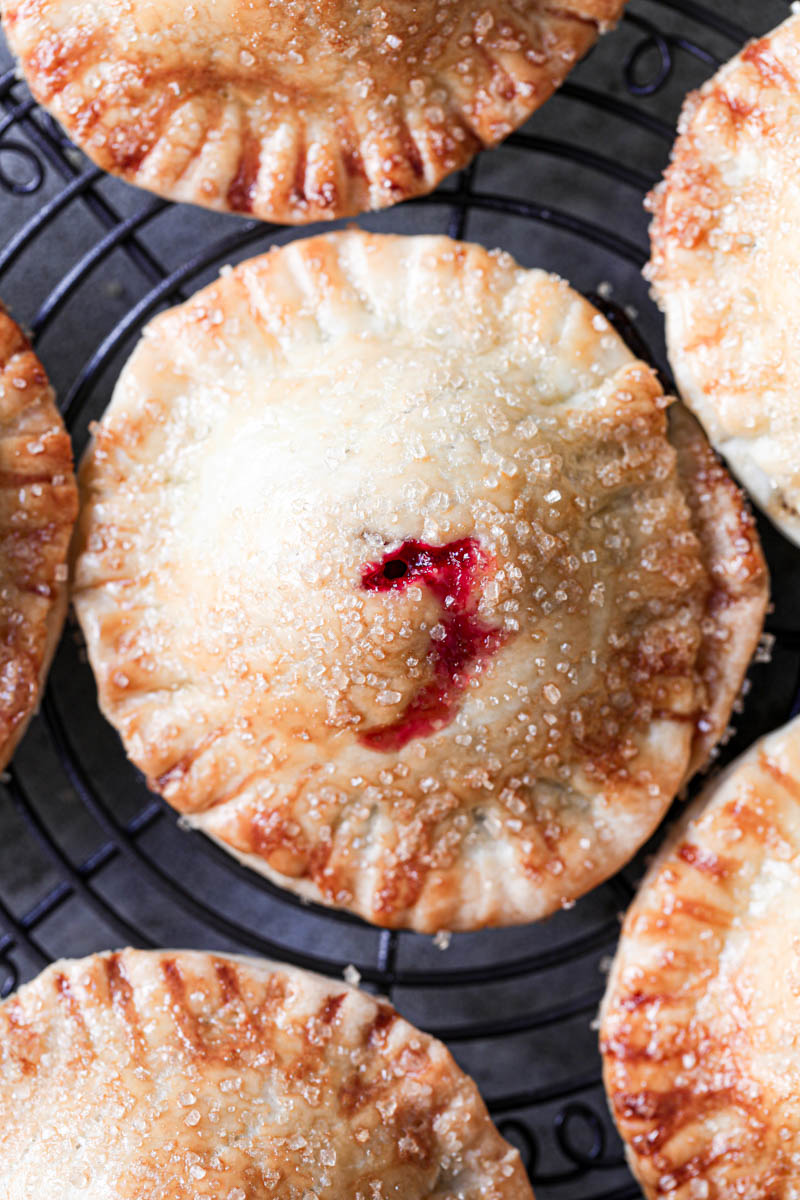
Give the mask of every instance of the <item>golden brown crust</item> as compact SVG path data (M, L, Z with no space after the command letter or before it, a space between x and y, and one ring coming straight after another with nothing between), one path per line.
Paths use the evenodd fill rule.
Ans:
M699 1196L736 1200L743 1196L787 1200L795 1195L800 1131L797 1114L799 1007L796 952L800 937L800 718L757 744L713 783L677 828L651 868L627 917L602 1009L601 1040L607 1093L632 1166L647 1196L691 1200Z
M544 102L603 30L618 18L625 0L458 0L301 0L201 0L189 7L180 0L138 0L128 5L99 0L77 6L69 0L2 0L3 25L35 97L55 115L72 137L104 169L168 197L282 222L300 223L355 214L430 191L447 174L465 165L479 148L500 141Z
M669 170L650 198L652 257L647 271L666 318L669 357L681 395L702 422L709 437L759 505L788 537L800 542L800 422L796 401L799 380L795 350L800 334L800 292L793 234L800 215L796 182L800 166L800 17L795 14L765 37L751 43L685 102Z
M286 1200L352 1200L376 1196L391 1200L533 1200L519 1154L498 1135L472 1081L461 1072L444 1046L407 1024L389 1004L337 982L261 960L188 952L125 951L55 964L0 1007L0 1187L5 1200L27 1200L32 1195L78 1200L250 1200L273 1196Z
M531 921L570 901L618 869L651 833L687 774L723 727L760 627L766 596L766 573L742 500L694 432L676 434L681 465L667 436L666 400L649 368L635 360L601 315L554 276L518 268L508 257L441 238L390 238L351 232L299 242L238 267L187 304L154 320L125 370L81 471L86 501L78 534L75 599L104 709L152 785L193 823L273 879L308 897L349 908L380 924L432 930ZM440 564L395 587L379 573L386 554L412 555L426 545ZM419 715L432 694L448 701L425 726ZM714 532L699 517L704 504L714 513Z
M67 552L77 509L77 491L73 472L71 446L44 371L21 330L6 313L0 309L0 582L0 768L8 762L35 708L45 676L61 632L67 604Z
M714 747L725 732L732 709L760 635L768 603L768 571L753 518L743 496L711 448L698 423L679 402L670 407L670 440L677 453L677 464L692 523L712 585L707 598L707 622L698 667L705 684L707 706L699 721L687 778L706 763Z

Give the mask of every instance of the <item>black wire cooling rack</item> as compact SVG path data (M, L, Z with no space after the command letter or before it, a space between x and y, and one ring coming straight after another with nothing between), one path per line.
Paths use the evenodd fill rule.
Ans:
M149 794L97 710L94 688L77 627L68 623L43 704L0 790L0 996L55 958L120 945L177 945L255 952L333 975L357 972L365 986L389 995L407 1017L446 1039L461 1063L475 1076L502 1131L520 1147L540 1200L623 1200L637 1195L606 1111L592 1021L602 992L605 967L643 859L548 923L438 939L372 929L353 917L303 904L238 865L200 835L183 831L174 814ZM432 196L363 220L371 228L448 233L508 248L522 263L556 269L602 304L628 337L642 337L660 368L665 369L661 324L639 273L648 252L642 199L667 160L680 100L751 34L763 32L787 14L782 0L756 4L747 30L731 18L731 5L705 8L691 0L633 0L621 26L600 44L552 101L501 148L485 155ZM89 424L107 404L116 375L144 322L161 308L186 298L225 265L304 232L172 206L107 178L83 158L31 99L0 46L0 293L16 317L27 323L55 385L79 453ZM769 638L750 673L750 689L721 758L725 760L800 708L800 617L791 598L800 595L800 554L762 523L775 595Z

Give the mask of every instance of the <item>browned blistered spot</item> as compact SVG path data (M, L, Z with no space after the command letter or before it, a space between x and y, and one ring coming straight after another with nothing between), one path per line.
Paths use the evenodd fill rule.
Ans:
M725 815L741 833L762 842L772 822L767 818L761 808L754 808L747 802L737 798L725 807Z
M223 959L214 959L213 964L219 987L223 1007L230 1006L236 1009L236 1023L230 1036L241 1050L246 1038L252 1043L257 1043L264 1049L268 1041L265 1031L259 1019L258 1012L252 1008L242 994L238 972L234 964ZM219 1054L225 1062L230 1056L229 1051L223 1050Z
M735 120L747 119L755 111L755 105L742 99L741 97L729 93L722 87L718 87L713 90L713 96L723 105L728 109Z
M79 32L74 26L66 37L58 33L39 38L28 55L23 59L23 66L32 92L39 103L48 104L75 79L83 74L85 69L93 67L103 56L103 35L101 31L89 32ZM5 12L3 20L8 20Z
M308 859L307 870L308 875L317 885L323 894L333 894L340 889L335 874L328 871L328 866L333 850L333 843L329 838L320 841L311 848Z
M409 1044L403 1046L397 1055L386 1060L384 1072L376 1079L367 1080L356 1070L345 1079L338 1092L338 1102L342 1107L342 1111L349 1116L375 1102L384 1094L392 1091L392 1079L400 1075L408 1079L408 1075L424 1075L429 1065L428 1051L420 1046L419 1050L413 1050ZM398 1128L404 1128L407 1121L407 1115L404 1110L395 1113L395 1122ZM413 1120L413 1110L408 1109L408 1121Z
M302 204L307 201L306 180L308 161L308 151L304 136L298 131L297 137L292 190L292 202Z
M660 1050L653 1049L649 1037L638 1043L634 1041L632 1036L626 1036L625 1040L614 1037L604 1040L602 1047L603 1054L621 1064L646 1063L659 1063L672 1057L672 1049L663 1054Z
M0 346L0 361L3 361L12 380L21 379L25 381L25 390L32 388L42 389L49 388L49 382L43 367L35 355L31 351L27 341L20 331L18 336L13 338L13 345ZM53 429L52 434L57 436L60 431ZM26 396L26 405L30 403ZM4 351L8 357L3 358Z
M698 899L678 896L674 898L672 910L673 914L682 914L701 925L723 929L730 925L730 915L712 903Z
M372 1022L365 1031L364 1039L366 1044L370 1046L385 1042L389 1031L397 1019L397 1013L389 1005L380 1005Z
M347 113L343 113L336 122L336 127L342 164L348 178L368 183L368 178L363 158L360 149L360 136Z
M54 977L54 982L57 994L64 1004L70 1017L84 1032L86 1027L80 1005L73 992L68 977L61 972L57 972Z
M419 1041L415 1046L407 1042L401 1047L396 1060L405 1076L425 1074L429 1066L428 1052Z
M657 275L658 271L660 247L676 245L688 250L701 246L707 240L712 224L718 190L718 172L716 167L705 163L680 141L674 161L665 173L666 189L654 196L654 221L651 232ZM669 196L675 193L686 198L679 206L671 202Z
M218 981L223 1005L238 1003L242 998L239 983L238 975L233 965L225 960L215 959L214 964L215 973Z
M579 756L587 762L587 775L593 780L607 782L624 769L627 759L626 750L634 747L630 738L616 737L609 732L603 720L596 720L595 725L588 725L580 732L573 735L575 748ZM623 723L615 714L612 718L617 726ZM594 717L601 715L598 709Z
M283 874L293 877L303 876L306 872L308 860L308 848L304 839L293 821L288 820L280 810L275 809L270 811L259 811L255 813L249 823L248 835L252 852L261 856L276 870Z
M33 549L49 548L54 532L69 522L53 521L46 521L34 527L25 527L18 530L5 530L0 537L5 555L17 556L21 559L29 555Z
M424 177L424 163L418 146L409 127L405 122L401 122L398 129L398 134L403 155L415 179L419 180Z
M719 493L728 492L729 503L726 509L726 535L735 544L740 567L738 588L729 580L718 563L718 570L712 573L713 585L708 604L710 614L714 615L723 608L728 608L731 594L736 598L743 578L751 587L766 580L767 570L754 519L746 504L742 501L742 493L708 446L707 453L714 467L700 477L700 482Z
M185 982L175 958L165 957L161 965L163 975L171 1000L170 1009L179 1035L187 1049L197 1056L203 1056L205 1050L196 1019L187 1004Z
M251 134L246 134L243 139L237 171L228 188L226 199L232 211L242 213L252 213L256 182L260 165L261 148L259 140Z
M194 764L207 750L212 744L222 736L221 731L215 730L207 735L195 746L170 765L168 769L152 779L148 779L148 786L153 790L160 793L167 788L183 782Z
M0 690L3 696L3 706L0 712L0 723L6 736L26 718L38 689L38 676L39 656L25 650L20 644L23 639L17 624L3 624L0 628Z
M204 809L208 807L214 808L223 806L242 795L264 779L264 768L258 767L239 780L233 788L210 797L203 797L197 802L199 808ZM180 809L181 803L180 797L171 796L169 801ZM220 730L209 741L209 745L219 737L224 736L224 731Z
M35 1072L37 1068L38 1052L37 1047L38 1037L25 1018L24 1010L18 997L14 996L4 1004L3 1012L10 1026L9 1051L14 1061L25 1075Z
M176 98L167 92L160 100L145 111L138 114L136 119L127 124L118 124L105 136L101 161L106 168L129 178L136 175L145 159L158 143L171 114L176 106ZM96 122L101 123L106 115L105 111L96 113ZM85 136L89 131L90 125L82 131ZM92 106L91 112L95 112L96 106Z
M497 82L499 68L493 53L481 42L475 41L473 51L476 61L476 69L483 77L484 86L477 89L468 106L462 109L462 116L469 131L476 139L479 145L490 145L496 140L488 130L481 131L479 127L483 124L484 115L490 116L495 108L495 101L491 91L491 82Z
M696 844L683 842L677 850L677 855L680 859L704 874L709 875L719 880L726 878L731 871L732 865L730 861Z
M759 1117L761 1100L745 1100L731 1088L704 1092L678 1088L665 1093L641 1093L646 1099L640 1114L634 1102L633 1119L645 1119L654 1126L645 1133L636 1133L631 1138L631 1145L639 1158L652 1160L653 1165L670 1180L667 1186L656 1185L656 1195L667 1194L695 1178L707 1180L713 1167L727 1163L740 1163L747 1157L754 1161L760 1150L767 1160L766 1172L761 1165L756 1167L757 1175L748 1176L754 1186L752 1193L762 1199L785 1195L784 1189L775 1190L776 1181L786 1179L786 1161L781 1149L768 1149L763 1122ZM662 1156L661 1150L687 1126L702 1125L707 1114L735 1106L746 1119L748 1149L741 1142L732 1148L724 1141L718 1146L712 1138L696 1153L692 1153L682 1162L674 1162L671 1156Z
M764 83L769 84L784 90L795 91L794 79L772 51L769 37L765 37L750 43L744 50L741 56L742 60L755 66Z
M318 1015L318 1020L324 1025L331 1025L336 1019L340 1009L347 997L347 993L344 992L328 997L325 1001Z
M420 1106L404 1105L397 1115L396 1122L400 1138L398 1142L398 1154L400 1161L428 1162L432 1158L436 1141L433 1125L435 1117L435 1113Z
M289 989L289 983L285 974L273 973L269 977L258 1005L257 1012L259 1019L263 1018L266 1024L285 1002Z
M142 1045L143 1039L134 998L133 988L127 976L120 953L115 953L100 960L105 971L110 999L113 1010L122 1021L128 1037L136 1048Z
M380 1080L366 1081L357 1071L353 1071L341 1085L338 1092L338 1103L344 1115L349 1117L375 1101L382 1093L388 1085Z
M761 769L775 780L796 799L800 801L800 782L789 774L783 771L774 759L762 751L759 755L758 761Z
M717 1151L707 1148L693 1155L682 1164L670 1164L669 1175L674 1182L668 1190L672 1191L674 1187L679 1187L693 1179L707 1177L708 1171L714 1164L727 1157L727 1151L723 1149ZM762 1191L759 1186L758 1193L759 1200L768 1200L768 1194ZM658 1190L659 1194L664 1194L667 1190L659 1185Z
M50 598L53 594L54 588L50 585L39 582L27 582L20 580L15 587L18 592L26 595L37 596L41 598ZM28 654L23 651L22 656L33 668L34 664L33 656Z
M340 1087L337 1099L343 1113L350 1117L365 1107L375 1105L381 1096L392 1092L391 1078L394 1072L399 1071L404 1074L422 1074L429 1061L424 1051L421 1055L409 1052L407 1063L404 1055L390 1062L381 1077L367 1081L355 1070ZM426 1160L431 1158L435 1140L433 1129L436 1114L435 1109L426 1110L417 1106L413 1102L399 1106L390 1118L382 1117L384 1124L391 1124L397 1131L399 1137L408 1139L402 1146L398 1141L398 1155L401 1161Z
M334 1030L340 1009L347 997L346 991L326 997L323 1001L321 1007L306 1020L300 1030L304 1045L304 1052L296 1058L289 1069L292 1078L299 1081L312 1075L317 1069L317 1065L325 1053L324 1047L334 1035Z
M658 1145L663 1144L664 1137L678 1118L680 1123L684 1123L684 1119L696 1111L697 1099L691 1088L673 1088L663 1092L646 1089L634 1092L621 1092L614 1095L612 1101L614 1112L620 1120L643 1120L656 1126L659 1131Z
M712 588L710 592L706 608L708 615L713 618L720 616L739 602L740 597L729 586L718 586Z
M120 112L119 97L113 87L102 89L73 112L66 123L79 143L88 143L87 149L101 166L124 177L134 178L140 170L142 163L160 141L170 117L178 105L178 99L169 87L152 86L148 76L144 75L135 89L129 89L127 111Z
M346 175L350 178L359 180L368 181L368 177L363 158L358 147L354 145L346 144L342 147L342 160Z
M412 907L420 896L428 875L424 854L420 851L384 868L381 885L374 902L374 911L377 918L388 923L399 920L403 910Z
M16 472L8 470L0 470L0 489L18 489L36 484L45 485L52 485L52 472L35 472L27 473L22 471Z

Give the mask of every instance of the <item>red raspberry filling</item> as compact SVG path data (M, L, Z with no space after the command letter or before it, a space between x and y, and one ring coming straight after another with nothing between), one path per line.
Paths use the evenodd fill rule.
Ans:
M415 582L426 586L440 602L442 610L438 623L444 634L431 642L428 658L434 677L408 703L403 714L394 722L359 733L360 742L375 750L387 752L399 750L411 740L438 731L449 723L455 715L458 697L468 684L470 667L478 666L496 652L503 639L503 630L485 625L476 614L480 583L486 572L486 559L476 538L465 538L439 546L408 539L398 549L385 554L380 562L365 564L361 573L361 587L368 591L402 591Z

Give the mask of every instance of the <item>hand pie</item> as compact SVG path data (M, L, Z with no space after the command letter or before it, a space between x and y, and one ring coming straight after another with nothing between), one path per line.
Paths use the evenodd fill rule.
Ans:
M0 307L0 768L8 763L32 715L61 632L67 605L67 552L77 509L77 491L73 473L71 447L43 368L16 323Z
M800 717L756 744L708 788L658 856L626 918L603 1007L601 1039L609 1099L633 1169L648 1197L780 1198L787 1200L795 1194L800 1156L800 1123L797 1100L800 1064Z
M281 222L300 223L347 216L429 192L447 174L465 165L481 147L497 144L553 94L579 58L620 15L625 0L449 0L155 0L0 0L6 33L34 95L100 167L169 198Z
M665 399L651 369L636 360L600 314L553 275L520 269L509 257L437 237L397 238L352 231L298 242L239 266L184 305L154 319L125 368L84 462L74 598L105 712L152 786L196 825L265 874L306 897L350 909L379 924L433 930L525 921L547 914L616 871L651 833L678 789L723 730L761 626L766 599L765 565L742 499L685 412L668 437Z
M0 1007L0 1190L5 1200L27 1200L33 1196L73 1200L255 1200L263 1197L382 1200L534 1200L518 1154L496 1131L473 1082L462 1073L444 1046L406 1023L389 1004L338 982L262 960L197 953L127 951L56 963Z
M700 419L710 439L757 502L786 536L800 543L800 371L797 348L800 343L800 280L797 230L800 219L800 15L793 15L773 32L748 46L686 102L669 169L650 199L654 214L649 275L666 318L668 354L681 394Z

